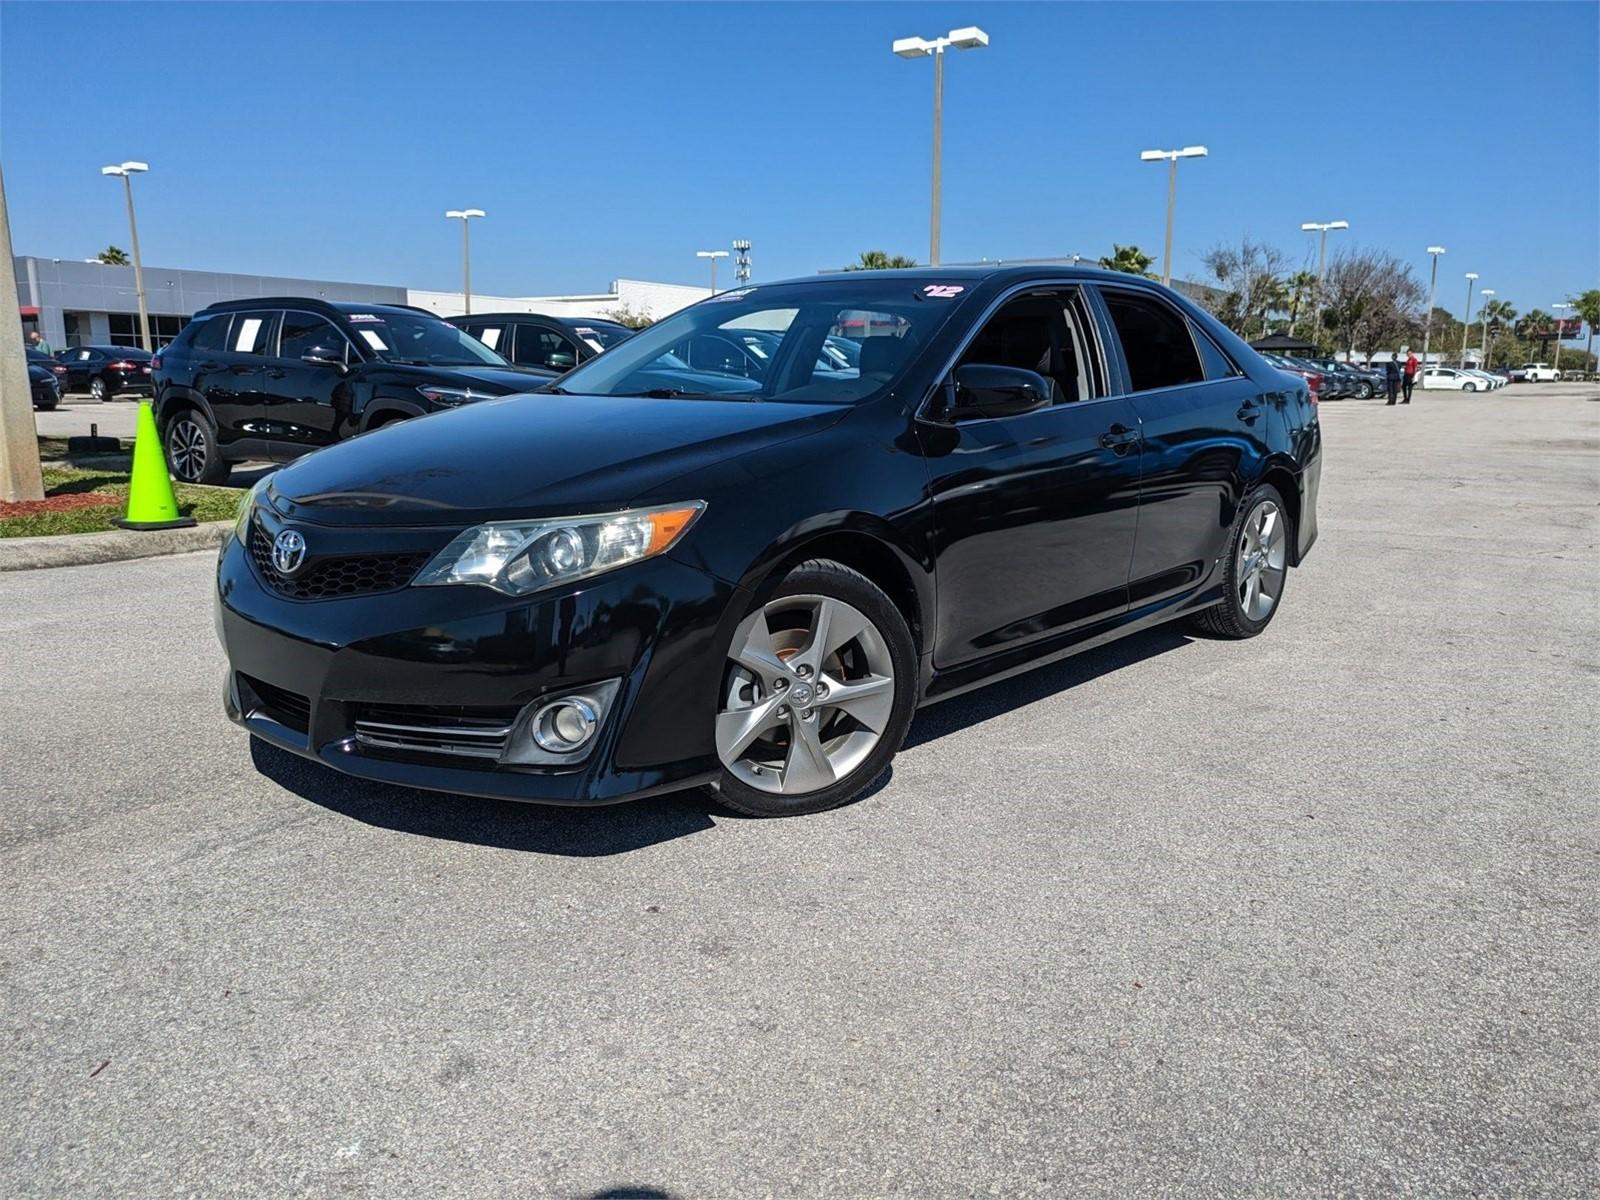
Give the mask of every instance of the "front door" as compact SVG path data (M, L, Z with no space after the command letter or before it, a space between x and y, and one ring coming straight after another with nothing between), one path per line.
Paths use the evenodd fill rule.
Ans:
M1204 581L1228 546L1228 537L1245 488L1261 474L1271 422L1284 419L1277 410L1278 394L1262 392L1190 319L1152 292L1101 286L1100 295L1109 318L1122 387L1139 421L1142 437L1142 480L1138 525L1129 582L1130 602L1135 608L1189 591Z
M1004 304L966 347L957 364L987 363L1035 370L1051 383L1055 403L1022 415L962 421L919 420L918 436L929 466L936 527L938 606L934 664L944 669L1123 613L1127 607L1128 568L1135 535L1139 487L1138 419L1127 399L1109 395L1103 355L1082 297L1076 288L1037 288Z
M349 413L349 386L343 369L351 353L347 339L329 320L316 314L290 310L281 314L276 354L268 357L263 365L268 414L276 444L275 457L290 458L335 441Z

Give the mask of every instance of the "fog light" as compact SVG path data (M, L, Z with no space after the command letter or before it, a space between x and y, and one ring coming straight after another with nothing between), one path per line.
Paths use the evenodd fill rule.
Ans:
M567 754L579 749L592 737L599 717L594 708L584 697L573 697L559 700L540 709L533 720L533 737L540 747L554 754Z
M612 679L563 694L547 696L523 708L500 760L504 765L549 766L575 765L585 760L593 750L599 728L606 720L621 681Z

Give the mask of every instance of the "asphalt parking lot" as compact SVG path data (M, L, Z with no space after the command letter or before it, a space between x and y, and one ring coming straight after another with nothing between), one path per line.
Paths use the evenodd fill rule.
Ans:
M1162 629L923 712L886 785L848 809L783 823L735 819L692 794L591 812L532 808L363 785L249 742L223 720L206 555L0 576L6 686L0 694L0 845L5 1013L0 1190L9 1195L557 1195L561 1196L1580 1195L1595 1184L1597 777L1600 398L1594 385L1544 385L1473 396L1420 393L1416 405L1328 404L1320 541L1265 637L1229 645Z

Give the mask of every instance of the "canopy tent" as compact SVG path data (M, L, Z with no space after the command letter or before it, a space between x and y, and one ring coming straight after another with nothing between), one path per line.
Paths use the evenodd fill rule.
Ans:
M1252 341L1248 344L1254 349L1286 354L1303 354L1314 352L1316 348L1315 344L1307 340L1284 334L1276 334Z

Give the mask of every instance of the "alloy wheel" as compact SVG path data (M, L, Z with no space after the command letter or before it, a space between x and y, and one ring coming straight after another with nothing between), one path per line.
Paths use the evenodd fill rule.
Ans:
M1269 616L1282 593L1287 567L1287 523L1278 505L1270 500L1264 500L1245 521L1237 551L1235 576L1241 610L1251 622L1262 622Z
M180 417L172 425L168 434L169 458L175 474L184 481L191 482L199 479L206 465L208 449L206 432L190 417Z
M730 668L714 730L718 754L725 768L742 782L758 790L790 796L817 792L846 777L870 756L888 727L895 707L896 683L889 643L866 615L841 599L819 595L800 595L777 598L749 615L736 630L729 653Z
M97 378L91 381L90 390L92 398L98 402L105 402L108 398L108 390L106 385L102 379Z

